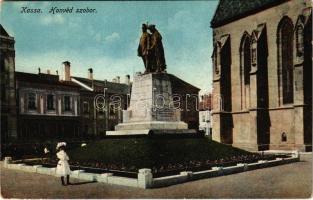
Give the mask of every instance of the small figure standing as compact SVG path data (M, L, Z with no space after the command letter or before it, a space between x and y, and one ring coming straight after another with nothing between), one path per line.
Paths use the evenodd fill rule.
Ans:
M46 146L44 149L44 152L46 155L50 152Z
M56 174L61 177L61 181L63 186L71 184L70 183L69 181L70 177L70 173L71 173L68 161L69 159L69 158L65 151L66 143L64 142L60 142L62 143L58 143L56 148L58 152L57 153L56 155L59 160L56 169ZM65 184L65 177L67 178L67 182Z

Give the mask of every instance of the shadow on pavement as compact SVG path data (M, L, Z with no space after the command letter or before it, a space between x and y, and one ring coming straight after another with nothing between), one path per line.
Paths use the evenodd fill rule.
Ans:
M83 182L77 182L73 183L73 182L68 185L81 185L91 183L96 183L96 181L87 181Z

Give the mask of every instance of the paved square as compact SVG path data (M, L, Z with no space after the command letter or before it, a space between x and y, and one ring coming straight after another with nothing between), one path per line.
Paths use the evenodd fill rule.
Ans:
M3 198L310 198L312 191L312 154L301 155L301 161L296 163L250 171L242 173L225 176L194 181L163 188L149 189L145 190L136 188L108 185L103 183L88 183L76 180L72 180L74 185L63 187L58 178L50 176L24 172L20 171L3 168L3 161L1 164L1 193Z

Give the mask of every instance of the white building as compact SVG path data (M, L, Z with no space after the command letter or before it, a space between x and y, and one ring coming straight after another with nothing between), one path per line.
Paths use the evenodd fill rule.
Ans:
M207 137L208 135L211 139L211 132L212 134L211 128L212 130L211 115L211 111L209 110L202 110L204 111L199 111L199 130L204 132Z

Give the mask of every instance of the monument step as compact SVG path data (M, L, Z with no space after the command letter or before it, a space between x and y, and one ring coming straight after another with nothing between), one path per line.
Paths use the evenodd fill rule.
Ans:
M160 130L146 129L144 130L127 130L111 131L107 131L106 134L108 136L115 136L132 135L172 135L193 134L197 134L197 131L194 129L166 129Z
M174 130L181 129L188 129L188 125L184 122L180 121L176 122L166 121L145 121L143 122L136 122L122 123L118 124L115 128L116 131L127 130L163 130L170 129Z

